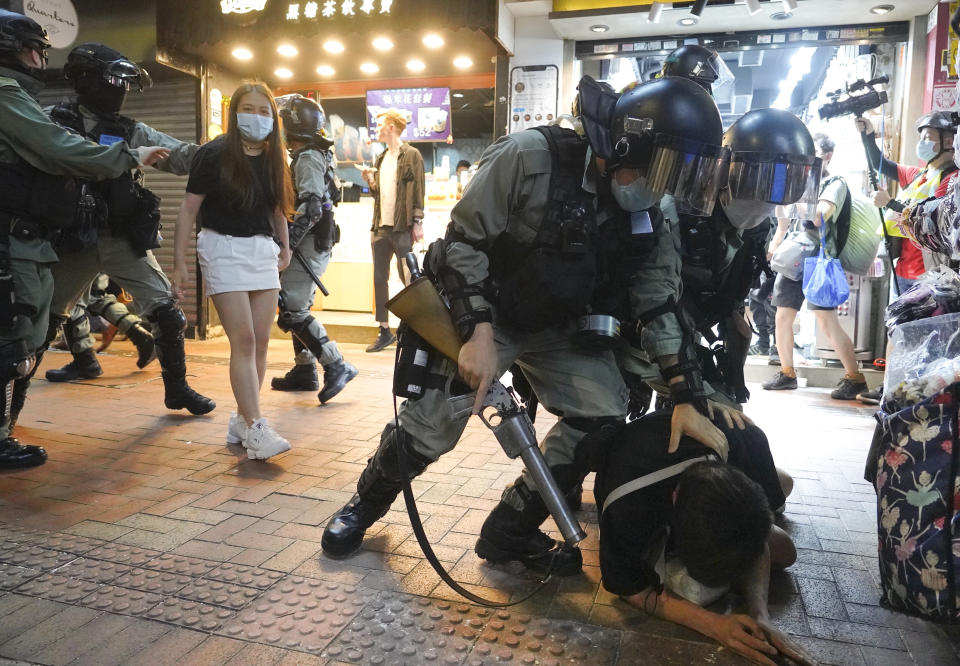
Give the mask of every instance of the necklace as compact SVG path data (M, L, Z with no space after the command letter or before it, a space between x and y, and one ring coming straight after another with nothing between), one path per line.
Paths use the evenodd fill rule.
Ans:
M249 155L257 155L263 152L264 148L264 143L254 144L252 145L242 140L241 142L244 152Z

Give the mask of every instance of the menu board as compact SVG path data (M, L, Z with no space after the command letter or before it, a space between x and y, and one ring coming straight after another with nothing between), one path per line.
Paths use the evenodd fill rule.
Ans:
M366 101L368 121L371 136L376 137L377 115L391 109L396 110L405 115L408 123L401 137L405 141L445 141L452 134L451 113L451 96L449 87L439 88L395 89L385 90L369 90L366 94Z
M559 71L555 65L542 65L538 66L520 66L512 68L510 76L510 113L509 132L514 132L538 126L552 123L557 117L559 87L558 82Z

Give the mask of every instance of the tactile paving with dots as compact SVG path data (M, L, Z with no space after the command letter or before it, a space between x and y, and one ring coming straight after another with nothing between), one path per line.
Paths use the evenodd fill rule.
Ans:
M104 585L98 590L81 601L82 605L123 615L139 615L154 607L164 598L160 595L136 590L132 590L111 585Z
M0 563L0 590L9 590L15 588L23 583L36 577L41 573L39 570L21 567L4 563Z
M388 592L384 592L367 604L350 624L323 652L323 657L367 664L420 664L425 663L462 664L493 615L490 610L469 605Z
M618 631L563 620L533 619L528 616L503 610L497 612L487 625L465 663L468 666L484 666L503 662L548 666L558 666L562 664L588 664L598 666L615 663L622 634Z
M221 581L200 579L194 581L176 593L178 597L213 605L226 607L236 610L242 609L264 592L260 589L229 584Z
M0 561L19 566L47 571L58 568L76 559L77 555L28 545L24 545L18 548L0 552Z
M191 577L162 571L157 571L135 567L111 582L115 585L122 587L156 594L173 595L195 580Z
M60 551L74 553L78 555L83 555L106 544L103 540L68 534L52 534L37 538L32 543L34 545Z
M6 543L12 542L22 544L29 543L48 534L47 532L0 522L0 540Z
M134 566L141 566L147 562L163 554L159 551L120 544L114 544L110 543L85 553L86 557L99 559Z
M229 637L250 640L318 654L346 627L376 594L370 589L293 576L285 578L255 601L219 632Z
M81 557L55 570L54 574L102 583L108 583L130 570L129 566L106 561Z
M101 585L97 583L53 574L43 574L20 585L15 591L20 594L69 603L78 603L99 589Z
M168 598L145 613L143 617L179 625L187 628L212 632L221 628L223 624L232 621L236 615L234 611L218 607L191 601L173 598Z
M141 565L145 568L194 577L203 576L216 568L218 563L207 560L180 555L162 554Z
M223 563L202 577L207 579L262 589L267 589L286 575L276 571L231 563Z

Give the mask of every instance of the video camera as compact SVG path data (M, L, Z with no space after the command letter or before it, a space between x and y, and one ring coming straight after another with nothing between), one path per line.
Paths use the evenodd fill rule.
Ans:
M880 107L888 101L887 92L874 90L874 86L888 84L890 79L886 74L868 81L861 79L847 86L846 90L839 90L826 94L832 101L819 108L819 115L822 121L846 115L854 115L859 118L867 111ZM853 93L866 88L869 92L859 95L854 95ZM848 95L847 99L839 100L844 95Z

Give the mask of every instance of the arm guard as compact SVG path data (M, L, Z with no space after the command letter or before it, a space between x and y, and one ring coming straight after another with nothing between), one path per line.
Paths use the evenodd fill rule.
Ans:
M448 265L446 261L446 240L440 239L430 245L424 263L425 272L437 286L450 307L451 314L461 340L467 342L472 336L477 323L492 323L493 319L491 309L486 305L485 290L482 286L469 285L463 275Z
M658 317L670 312L674 312L683 332L681 345L677 355L678 363L661 369L661 375L668 384L674 404L693 404L701 412L706 413L706 403L702 371L696 348L693 332L672 297L665 304L641 314L639 326L642 327ZM682 382L669 383L675 377L682 377Z
M310 195L302 207L303 212L296 215L294 219L289 226L289 244L291 249L297 248L303 239L321 219L324 212L323 203L319 197L315 195Z

